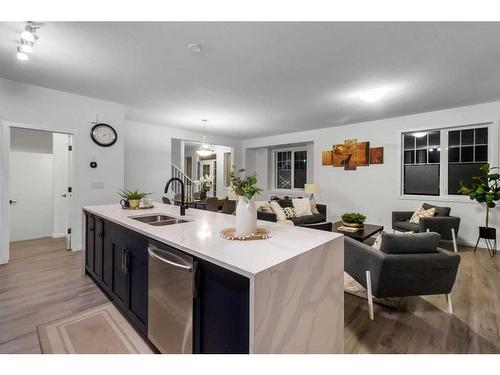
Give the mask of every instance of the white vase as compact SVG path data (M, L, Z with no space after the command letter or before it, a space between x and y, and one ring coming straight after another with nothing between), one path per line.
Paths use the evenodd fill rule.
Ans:
M256 232L257 226L257 211L254 199L255 198L249 199L243 196L238 196L238 203L236 209L236 234L242 236L247 236L252 234Z

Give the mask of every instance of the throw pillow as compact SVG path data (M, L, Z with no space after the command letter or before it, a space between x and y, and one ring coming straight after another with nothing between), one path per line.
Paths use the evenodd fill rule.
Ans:
M285 213L282 208L277 201L271 201L270 204L274 213L276 214L276 217L277 221L286 220L287 218Z
M312 215L311 206L311 202L307 199L292 199L293 207L295 211L296 215L296 217L308 216Z
M313 198L309 200L311 201L310 202L311 210L312 214L319 214L319 211L318 211L316 202L314 198Z
M272 207L268 201L256 201L255 204L258 210L256 211L273 213Z
M284 207L283 210L286 216L286 219L296 218L297 216L295 209L292 207Z
M436 209L435 208L431 208L427 210L422 207L416 210L411 217L409 222L415 224L419 224L419 221L421 217L434 217L436 213Z
M380 250L382 241L382 234L379 234L376 238L374 244L373 242L372 248L377 249L375 250Z
M413 234L407 233L398 233L394 234L390 233L382 233L382 242L379 250L387 254L407 254L430 253L434 253L438 252L437 248L438 248L441 237L438 233L432 232L418 233Z

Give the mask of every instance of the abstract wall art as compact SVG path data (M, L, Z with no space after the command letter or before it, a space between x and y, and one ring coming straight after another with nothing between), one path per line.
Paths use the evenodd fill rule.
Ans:
M344 167L345 170L355 170L359 167L364 166L368 166L371 164L383 164L383 147L378 147L370 148L370 142L359 142L355 139L348 139L342 144L333 145L332 150L324 151L322 153L322 166Z

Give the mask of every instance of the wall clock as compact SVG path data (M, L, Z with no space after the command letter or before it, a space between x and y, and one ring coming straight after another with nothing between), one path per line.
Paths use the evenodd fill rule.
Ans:
M112 146L116 142L117 138L117 133L115 129L110 125L102 123L96 123L92 128L90 134L92 140L98 145L103 147L107 147Z

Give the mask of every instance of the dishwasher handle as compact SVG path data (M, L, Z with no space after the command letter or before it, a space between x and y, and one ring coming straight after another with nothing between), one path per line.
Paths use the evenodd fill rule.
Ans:
M155 251L160 250L154 246L150 245L148 248L148 252L150 256L158 260L170 265L174 267L188 272L192 272L193 271L193 267L188 265L177 263L164 258L157 254Z

